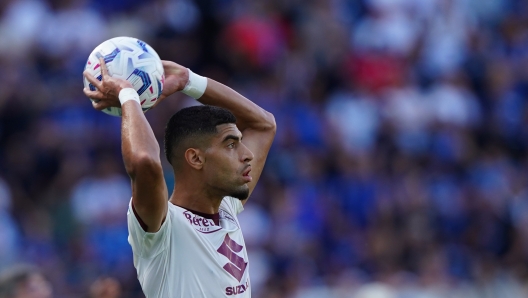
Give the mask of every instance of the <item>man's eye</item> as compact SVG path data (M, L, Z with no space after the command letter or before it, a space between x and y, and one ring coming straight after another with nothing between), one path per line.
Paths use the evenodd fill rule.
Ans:
M234 143L230 143L228 146L228 148L234 148L235 146L235 144Z

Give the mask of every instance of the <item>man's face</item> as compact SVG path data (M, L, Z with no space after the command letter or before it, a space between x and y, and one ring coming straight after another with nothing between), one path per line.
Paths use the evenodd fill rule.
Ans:
M218 191L225 196L231 196L243 200L247 198L249 194L249 188L247 184L252 180L250 173L251 168L250 163L253 158L253 153L242 143L242 135L235 124L222 124L217 126L218 133L212 138L211 144L205 152L204 174L207 182L212 188Z

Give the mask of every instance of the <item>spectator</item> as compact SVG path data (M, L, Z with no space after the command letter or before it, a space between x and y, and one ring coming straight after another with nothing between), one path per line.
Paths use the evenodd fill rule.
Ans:
M49 283L38 269L29 265L18 265L18 266L10 268L0 273L0 298L52 298L52 291L50 283Z

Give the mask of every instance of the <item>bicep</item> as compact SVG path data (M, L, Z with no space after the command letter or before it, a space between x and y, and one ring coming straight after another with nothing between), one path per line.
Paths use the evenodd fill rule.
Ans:
M168 193L163 174L161 164L150 166L138 171L132 178L132 203L137 214L147 227L147 232L157 232L166 216L168 207Z
M250 149L254 155L254 159L251 163L251 171L252 181L248 183L249 189L249 194L251 195L260 177L264 167L267 157L269 151L273 141L275 134L275 130L267 130L263 131L255 130L248 128L243 131L243 141L244 145ZM242 201L244 205L247 200L246 200Z

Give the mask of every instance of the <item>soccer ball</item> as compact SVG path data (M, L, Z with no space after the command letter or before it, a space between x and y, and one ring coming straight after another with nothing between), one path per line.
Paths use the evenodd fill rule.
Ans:
M132 83L133 86L139 95L141 106L144 112L150 109L162 93L164 82L164 70L160 58L153 48L144 42L138 39L130 37L116 37L105 41L96 47L89 56L84 69L87 70L98 80L102 80L99 58L103 57L108 69L108 73L113 77L125 79ZM106 113L115 116L121 116L122 112L121 108L115 107L111 107L103 110ZM95 92L96 88L84 77L84 86Z

